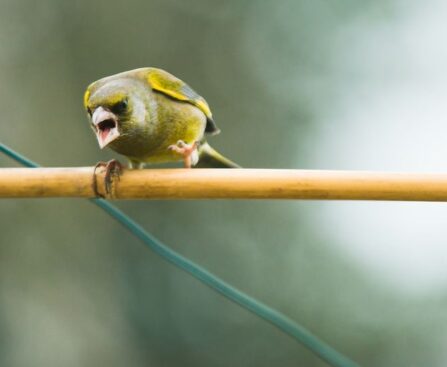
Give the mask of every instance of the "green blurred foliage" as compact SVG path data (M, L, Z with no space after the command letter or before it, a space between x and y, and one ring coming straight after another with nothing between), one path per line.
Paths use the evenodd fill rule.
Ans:
M308 154L315 148L311 140L321 111L330 114L320 100L335 97L338 83L330 62L336 53L332 36L347 22L361 16L369 22L392 22L397 12L391 2L353 1L218 1L191 0L70 1L43 0L39 2L2 0L0 6L0 76L1 140L44 166L83 166L116 156L111 152L100 152L81 105L84 88L92 81L114 73L143 66L161 66L187 82L208 100L222 133L210 141L218 150L246 167L314 168ZM297 343L157 257L95 207L83 200L5 200L0 203L0 366L8 366L228 366L321 366L326 365ZM239 288L287 314L363 366L442 366L446 359L443 345L446 299L441 294L425 300L396 292L341 251L318 221L321 204L313 202L193 201L133 201L116 203L158 238ZM1 166L15 165L5 158L0 157Z

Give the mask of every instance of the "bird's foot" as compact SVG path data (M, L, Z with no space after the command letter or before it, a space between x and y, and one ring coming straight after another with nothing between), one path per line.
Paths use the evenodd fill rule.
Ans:
M105 169L104 186L106 195L111 195L112 191L113 180L115 179L119 180L123 169L122 165L117 159L113 159L107 162L101 161L96 164L94 168L93 181L93 188L96 196L103 197L105 196L98 192L96 176L96 170L100 167L106 168Z
M199 142L196 141L192 144L186 144L183 140L179 140L176 144L169 146L168 149L177 153L183 156L183 159L185 168L190 168L198 162L199 157L198 150Z

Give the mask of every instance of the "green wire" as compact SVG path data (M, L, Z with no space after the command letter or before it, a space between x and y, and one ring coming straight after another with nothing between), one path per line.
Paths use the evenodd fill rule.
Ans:
M211 273L202 267L169 248L154 237L128 216L116 207L105 200L101 199L89 199L95 204L104 210L111 216L142 241L151 249L166 260L190 274L200 281L234 302L261 318L269 322L307 347L319 357L334 367L356 367L358 365L328 345L303 327L281 313L249 296ZM25 166L34 168L39 167L39 165L1 143L0 144L0 151L21 164Z

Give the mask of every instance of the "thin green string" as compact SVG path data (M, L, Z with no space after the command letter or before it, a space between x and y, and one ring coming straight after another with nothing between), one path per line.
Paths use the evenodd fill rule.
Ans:
M202 267L169 248L154 237L128 216L116 207L105 200L101 199L88 199L104 210L138 238L151 249L166 260L190 274L200 281L234 302L261 318L269 322L307 347L319 357L334 367L356 367L358 365L328 345L303 327L281 313L249 296L211 273ZM34 168L39 167L39 165L1 143L0 144L0 151L21 164L25 166Z

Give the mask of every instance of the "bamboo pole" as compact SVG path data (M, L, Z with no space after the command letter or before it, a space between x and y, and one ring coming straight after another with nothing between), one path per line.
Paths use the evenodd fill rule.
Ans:
M97 191L105 197L112 199L311 199L334 200L389 200L412 201L447 201L447 174L344 171L295 170L250 169L162 169L124 170L120 178L113 181L111 194L106 194L104 183L104 170L99 168L96 172ZM95 197L93 167L80 168L0 168L0 198L49 197L81 197L90 198Z

